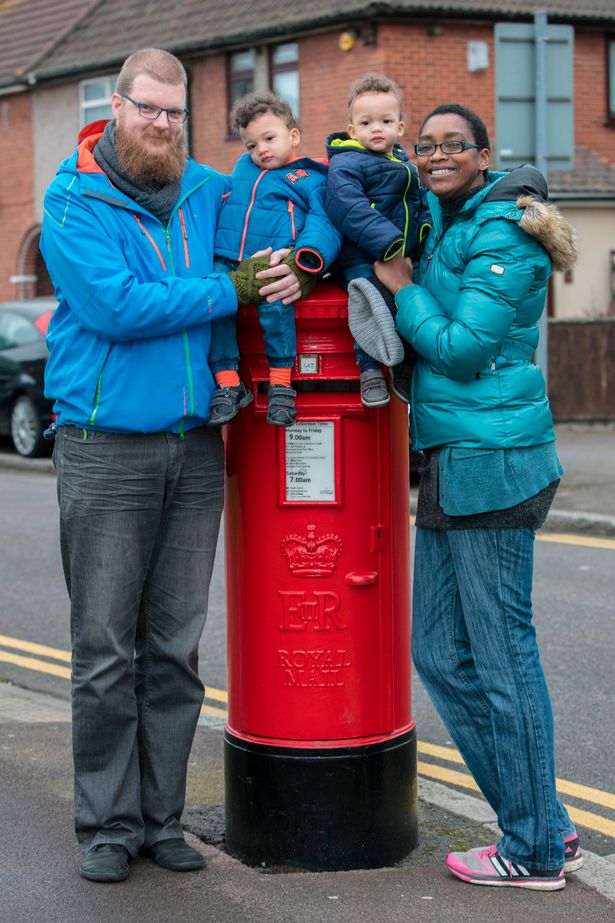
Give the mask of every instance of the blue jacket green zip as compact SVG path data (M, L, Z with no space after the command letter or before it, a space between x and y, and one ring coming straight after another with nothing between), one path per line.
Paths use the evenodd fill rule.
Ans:
M182 181L182 193L166 227L150 213L113 187L91 155L99 136L88 138L61 167L46 193L41 246L60 303L47 331L50 354L46 375L46 394L54 399L59 424L117 432L180 432L206 422L214 383L207 361L210 339L210 320L236 312L236 294L226 275L213 272L213 241L217 219L230 181L210 168L188 160Z

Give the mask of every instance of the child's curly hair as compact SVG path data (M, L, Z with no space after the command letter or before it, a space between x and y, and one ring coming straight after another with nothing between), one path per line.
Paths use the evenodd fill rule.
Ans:
M289 129L300 128L288 102L279 98L273 93L269 91L258 93L249 93L236 102L231 111L230 122L235 131L246 128L255 118L268 112L272 113L284 121Z

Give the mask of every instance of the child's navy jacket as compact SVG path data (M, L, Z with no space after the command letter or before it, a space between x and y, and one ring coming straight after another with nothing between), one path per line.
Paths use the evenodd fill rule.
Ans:
M360 264L389 259L399 253L416 258L421 244L430 228L430 219L425 188L420 185L417 168L409 162L405 149L397 143L390 156L370 151L354 140L345 132L335 132L328 136L326 144L329 167L325 206L328 215L345 238L337 265L341 269Z
M264 248L295 247L294 260L303 271L319 273L327 269L340 251L342 236L326 214L324 203L327 166L308 157L301 157L280 168L265 170L258 168L247 153L238 160L231 177L231 191L226 197L218 221L215 243L215 255L232 260L241 260Z

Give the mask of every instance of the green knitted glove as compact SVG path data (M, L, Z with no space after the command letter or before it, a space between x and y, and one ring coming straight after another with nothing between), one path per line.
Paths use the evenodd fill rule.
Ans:
M291 267L298 281L302 299L308 296L317 284L320 276L316 273L310 273L306 272L296 265L294 259L294 249L291 249L289 254L281 261Z
M270 257L266 256L246 258L239 264L236 270L227 274L235 290L239 304L254 304L262 301L259 291L266 283L255 278L257 273L269 267Z
M228 273L229 278L236 291L238 302L242 304L255 304L263 300L259 293L260 289L267 285L269 281L256 279L256 274L270 266L270 257L268 256L251 257L243 260L238 266L236 270ZM307 273L296 266L293 256L294 251L292 250L281 262L287 264L293 271L299 283L302 298L306 297L312 290L318 281L318 275Z

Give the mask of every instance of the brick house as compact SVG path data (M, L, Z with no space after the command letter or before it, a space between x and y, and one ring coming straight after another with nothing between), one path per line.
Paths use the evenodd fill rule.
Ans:
M34 139L32 216L40 217L44 190L60 160L71 152L81 125L108 114L114 78L124 57L139 47L156 46L170 49L182 59L190 73L190 141L192 156L228 171L242 151L241 141L229 131L228 114L232 101L249 89L269 86L294 103L303 127L303 150L313 156L323 156L325 135L346 125L346 97L351 82L367 71L385 72L400 83L406 98L407 146L413 144L421 116L442 101L459 101L479 111L496 142L495 22L530 21L537 10L546 10L550 21L575 27L574 68L576 162L572 171L550 175L551 194L578 229L581 259L573 274L555 280L550 308L558 317L607 312L614 293L615 252L615 5L612 0L410 0L369 4L358 0L310 0L300 5L251 0L182 0L173 4L154 4L145 0L101 0L42 57L22 69L29 92ZM23 238L13 249L11 266L0 265L0 296L8 297L7 278L15 273ZM40 5L38 0L22 0L24 8ZM479 48L478 63L471 56ZM31 157L31 144L23 163Z
M3 167L0 171L0 299L25 298L52 292L52 287L38 249L40 233L40 210L35 207L34 182L34 155L35 145L33 115L34 96L27 75L92 8L94 3L81 0L58 0L52 5L43 0L0 0L0 163Z

